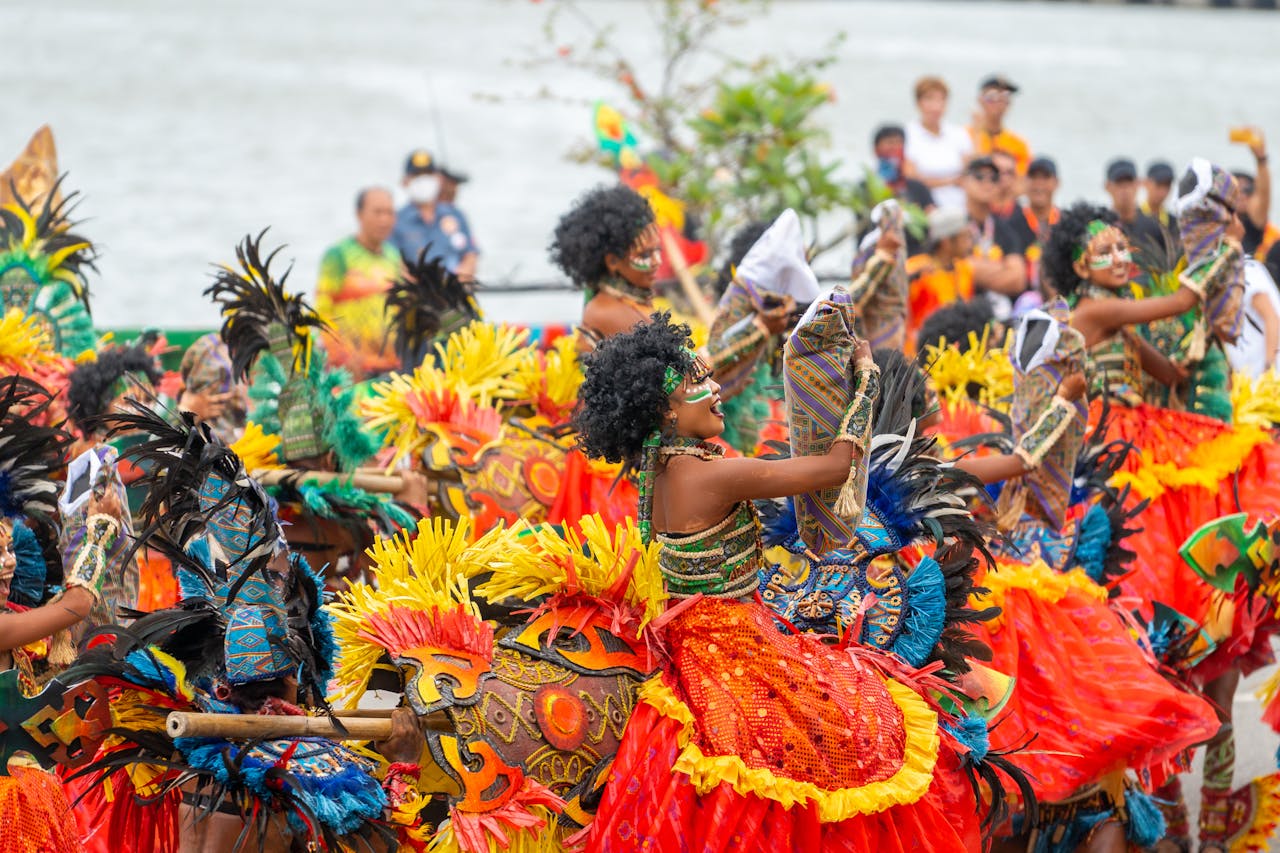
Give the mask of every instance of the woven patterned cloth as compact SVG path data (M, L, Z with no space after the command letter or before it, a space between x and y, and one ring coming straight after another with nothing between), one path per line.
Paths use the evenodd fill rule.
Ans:
M858 338L855 332L858 310L846 290L837 287L828 297L817 304L789 337L784 349L784 379L792 453L796 456L825 454L840 431L841 423L850 405L853 386L849 368ZM822 554L834 549L847 547L853 538L860 513L851 518L843 518L833 509L842 488L834 488L801 495L796 498L797 521L802 541L815 553Z

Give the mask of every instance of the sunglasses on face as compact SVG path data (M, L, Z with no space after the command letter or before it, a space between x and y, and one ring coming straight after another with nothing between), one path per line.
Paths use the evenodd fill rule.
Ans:
M1008 103L1010 100L1010 93L1001 91L992 91L982 94L981 101L988 103Z
M974 180L980 183L998 183L999 179L999 175L997 173L984 171L979 173L972 174L970 177Z

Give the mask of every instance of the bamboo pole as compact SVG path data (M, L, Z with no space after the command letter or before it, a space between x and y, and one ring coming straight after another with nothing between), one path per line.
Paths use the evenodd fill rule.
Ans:
M278 485L287 479L296 477L299 482L310 482L321 485L337 481L348 482L367 491L375 492L396 493L402 490L404 483L401 477L364 470L348 473L321 471L310 471L288 468L280 469L261 469L251 472L252 476L265 486Z
M287 716L240 714L211 714L171 711L166 722L166 730L170 737L214 737L232 739L286 738L312 736L340 740L384 740L392 734L391 711L347 711L338 716L346 730L345 734L341 733L327 716ZM425 718L419 718L424 727L432 730L453 731L444 714L433 714Z
M686 297L699 321L708 327L714 322L715 314L698 285L691 272L680 248L673 235L668 230L661 231L664 252L669 261Z

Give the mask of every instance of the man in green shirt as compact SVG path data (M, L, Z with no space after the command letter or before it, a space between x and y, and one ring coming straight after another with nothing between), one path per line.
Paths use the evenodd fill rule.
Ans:
M337 339L329 337L330 363L346 367L357 380L396 368L398 364L384 318L385 294L401 270L401 261L396 251L388 241L395 223L395 212L391 194L387 189L376 187L363 190L356 196L357 232L328 249L321 260L316 297L316 309L333 328Z

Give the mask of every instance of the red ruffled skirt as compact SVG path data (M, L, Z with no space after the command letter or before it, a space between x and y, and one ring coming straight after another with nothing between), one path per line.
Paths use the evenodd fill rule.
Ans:
M963 851L979 849L978 807L955 752L940 734L937 714L914 688L886 675L863 650L836 650L811 636L780 634L767 610L754 604L702 599L680 615L663 631L671 660L663 675L646 683L630 719L586 846L592 851L739 851L754 845L780 850L866 851Z
M34 767L12 767L9 775L0 774L0 848L7 853L80 853L83 849L79 837L79 832L60 782L56 776Z
M1268 661L1270 628L1254 619L1254 610L1224 614L1212 590L1177 553L1188 537L1203 525L1224 515L1246 512L1253 521L1280 515L1280 449L1271 433L1256 427L1233 427L1208 417L1145 405L1111 407L1107 440L1124 439L1138 450L1129 454L1117 483L1131 486L1130 502L1151 501L1136 521L1143 529L1125 542L1137 554L1132 571L1121 580L1122 592L1143 602L1144 616L1150 616L1150 601L1160 601L1202 625L1228 620L1233 624L1221 650L1197 668L1197 678L1209 681L1236 661L1249 669ZM1095 400L1091 418L1096 424L1101 404Z
M1003 608L998 620L976 624L974 634L991 647L995 656L988 666L1014 678L1014 690L991 732L991 748L1003 751L1026 745L1013 759L1030 777L1038 799L1055 803L1119 770L1155 768L1215 734L1220 726L1211 704L1174 686L1155 669L1154 662L1140 649L1119 616L1106 603L1104 591L1078 570L1062 575L1042 563L1027 565L1001 561L997 572L988 572L982 584L993 591L989 603Z

